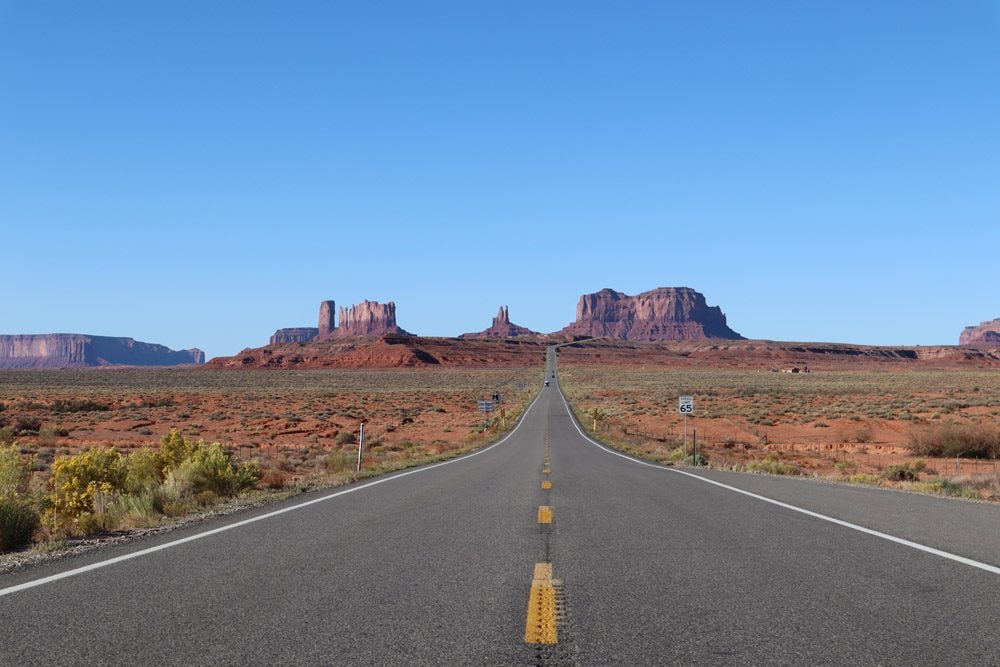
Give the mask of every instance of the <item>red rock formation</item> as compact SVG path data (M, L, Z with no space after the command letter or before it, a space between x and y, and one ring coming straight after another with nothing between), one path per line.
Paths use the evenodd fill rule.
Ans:
M521 339L499 339L459 340L452 338L423 338L410 335L395 335L378 338L336 338L329 341L315 341L306 345L284 344L244 350L234 356L213 358L205 367L223 369L273 368L394 368L436 366L459 368L483 368L540 366L545 354L546 344L543 340Z
M481 332L460 334L459 338L465 339L486 338L504 338L531 335L539 335L538 333L524 327L511 323L509 319L509 312L507 306L501 306L497 316L493 318L493 323L489 328Z
M396 325L395 303L391 302L383 304L366 300L347 309L340 307L339 312L339 325L331 334L330 338L363 337L376 337L389 334L394 335L411 335Z
M336 327L335 320L335 302L332 300L326 300L321 302L319 314L318 329L317 335L319 339L326 340L330 338Z
M303 343L311 341L317 337L320 329L311 327L301 327L297 328L285 328L277 330L274 335L271 336L269 344L298 343Z
M647 341L664 340L687 340L711 338L742 339L740 335L728 327L725 316L719 307L709 307L703 295L690 288L659 288L633 296L607 289L581 296L578 303L576 321L556 333L571 336L607 336L627 340Z
M162 345L136 341L131 338L104 337L79 334L40 334L36 335L0 335L0 368L51 368L118 365L147 366L162 366L205 363L204 353L196 348L179 351L172 350Z
M967 327L960 333L959 345L993 345L1000 344L1000 318L990 321L984 322L977 326L971 326Z

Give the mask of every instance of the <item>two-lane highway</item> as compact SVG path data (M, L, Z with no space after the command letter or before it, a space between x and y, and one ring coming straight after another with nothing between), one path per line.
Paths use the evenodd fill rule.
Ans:
M1000 664L1000 507L801 481L700 471L689 474L637 462L607 450L583 436L553 379L508 438L474 455L138 542L0 577L0 664L445 664L450 665L603 664Z

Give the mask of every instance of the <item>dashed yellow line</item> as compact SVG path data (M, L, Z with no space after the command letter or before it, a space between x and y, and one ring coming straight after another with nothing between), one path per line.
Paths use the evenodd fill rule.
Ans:
M552 487L552 482L547 480L541 483L541 488L547 490L551 489Z
M550 474L551 472L551 468L547 467L542 469L543 474Z
M543 506L538 507L538 524L551 524L553 519L553 510L551 506Z
M556 622L556 593L552 575L552 564L547 562L536 563L529 598L524 639L525 643L534 644L553 644L558 643L558 636Z

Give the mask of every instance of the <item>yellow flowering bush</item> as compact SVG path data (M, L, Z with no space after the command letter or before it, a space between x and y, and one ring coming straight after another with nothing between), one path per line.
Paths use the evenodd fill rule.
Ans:
M67 519L77 519L95 513L95 498L109 498L123 491L127 476L126 459L118 452L111 448L96 448L73 456L57 457L53 463L49 480L51 509L58 520Z

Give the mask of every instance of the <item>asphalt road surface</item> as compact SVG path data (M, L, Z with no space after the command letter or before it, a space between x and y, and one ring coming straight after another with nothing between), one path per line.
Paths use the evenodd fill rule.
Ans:
M335 490L0 577L0 664L267 665L688 665L1000 665L1000 506L802 480L651 466L603 449L582 435L553 378L515 430L497 445L465 458Z

